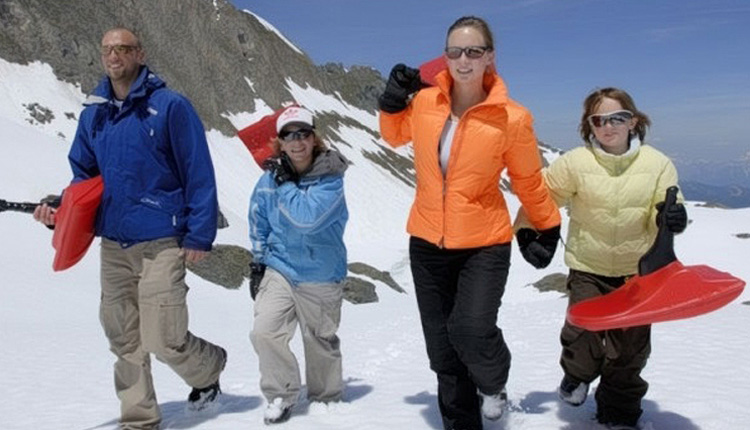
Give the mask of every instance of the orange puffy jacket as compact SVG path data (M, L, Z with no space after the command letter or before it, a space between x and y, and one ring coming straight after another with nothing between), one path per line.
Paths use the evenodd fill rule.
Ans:
M417 183L415 200L410 213L407 232L444 248L470 248L511 242L513 234L509 213L499 183L502 171L507 167L512 186L519 198L531 223L538 229L546 229L560 224L559 210L549 194L541 173L541 160L532 126L532 117L528 110L509 98L503 81L497 74L485 75L484 85L488 92L486 100L468 109L459 120L451 149L447 174L444 179L439 163L439 142L443 129L451 111L450 91L452 79L446 70L436 76L437 86L424 89L418 92L405 110L394 114L380 111L380 128L383 139L394 147L413 141Z

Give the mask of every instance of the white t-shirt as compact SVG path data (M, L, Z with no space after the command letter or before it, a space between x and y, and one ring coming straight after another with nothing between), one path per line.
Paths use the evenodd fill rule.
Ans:
M458 125L458 119L454 120L452 116L449 116L445 124L439 143L439 157L440 165L444 178L447 174L450 154L456 129Z

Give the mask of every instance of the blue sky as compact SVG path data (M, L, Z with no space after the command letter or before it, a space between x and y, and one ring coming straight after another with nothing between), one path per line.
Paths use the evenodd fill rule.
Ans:
M328 0L308 1L232 0L238 8L251 10L275 26L317 63L334 62L372 66L386 76L392 65L401 62L415 66L442 53L447 28L458 17L471 14L483 17L489 22L496 40L498 70L506 81L512 97L533 111L538 138L548 144L565 149L581 144L577 129L584 97L596 87L613 86L623 88L633 96L639 108L650 116L653 124L646 140L674 158L728 161L750 155L750 0L616 0L467 0L447 2L432 0Z

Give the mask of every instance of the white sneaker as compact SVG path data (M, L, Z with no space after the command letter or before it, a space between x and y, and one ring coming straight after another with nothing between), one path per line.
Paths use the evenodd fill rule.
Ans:
M589 388L589 384L574 380L566 375L562 380L558 389L558 394L561 400L573 406L581 406L586 400Z
M277 397L269 404L264 412L264 424L274 424L286 422L290 417L293 406L292 404L284 403L282 397Z
M481 401L481 412L484 418L492 421L496 421L502 417L505 408L507 404L507 390L503 387L498 393L490 395L485 394L480 391L478 391Z

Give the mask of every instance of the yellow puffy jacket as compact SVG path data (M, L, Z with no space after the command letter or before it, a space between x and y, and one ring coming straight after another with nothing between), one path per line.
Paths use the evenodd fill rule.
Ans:
M543 173L556 202L569 208L570 221L566 244L565 263L573 269L605 276L623 276L637 274L638 259L648 250L655 238L657 229L655 221L657 203L664 201L666 189L678 182L677 172L671 161L662 153L648 145L641 146L639 141L633 140L628 152L619 156L606 153L596 144L574 149L557 158ZM678 201L684 200L679 193Z
M380 128L383 139L394 147L413 141L417 183L415 199L406 230L412 235L449 249L478 247L510 242L513 236L509 213L499 184L501 172L507 167L512 186L529 215L530 222L538 229L546 229L560 224L559 210L549 194L541 174L541 161L532 125L532 117L526 109L508 97L506 87L498 75L487 73L483 84L489 95L485 101L468 109L459 120L451 149L447 175L444 179L439 163L439 139L451 111L450 91L452 79L446 70L436 76L437 86L420 90L405 110L394 114L380 111Z

